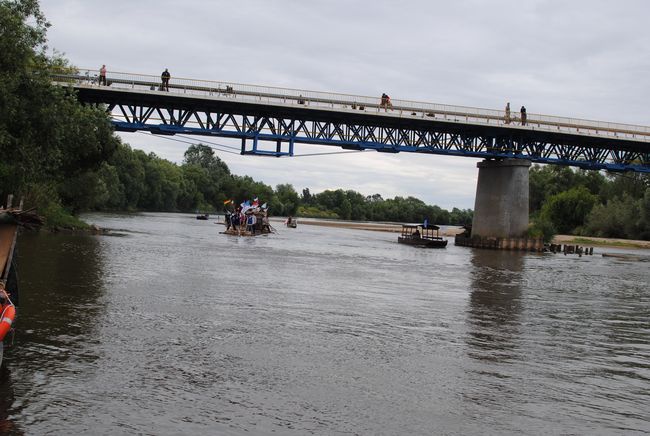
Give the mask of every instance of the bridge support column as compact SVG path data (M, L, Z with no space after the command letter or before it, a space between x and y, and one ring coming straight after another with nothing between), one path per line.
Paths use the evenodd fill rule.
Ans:
M524 236L527 230L529 221L529 173L530 161L519 159L508 159L500 161L485 160L477 164L479 171L472 229L472 236L484 238L519 238Z

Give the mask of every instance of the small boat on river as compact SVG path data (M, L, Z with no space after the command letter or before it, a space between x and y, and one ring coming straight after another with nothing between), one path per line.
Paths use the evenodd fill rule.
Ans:
M421 225L405 225L402 225L401 235L398 238L398 243L412 245L427 248L445 248L448 242L447 240L439 236L439 227L434 225L429 225L425 227Z
M297 219L296 219L291 216L289 216L285 221L285 223L286 227L291 228L297 228Z
M203 214L200 214L196 216L196 219L199 220L208 220L209 218L209 214L207 213Z

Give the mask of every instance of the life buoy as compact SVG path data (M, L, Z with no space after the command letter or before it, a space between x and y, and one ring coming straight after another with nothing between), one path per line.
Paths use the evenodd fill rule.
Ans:
M7 304L3 309L0 318L0 341L3 341L5 337L10 330L16 314L16 310L14 304Z

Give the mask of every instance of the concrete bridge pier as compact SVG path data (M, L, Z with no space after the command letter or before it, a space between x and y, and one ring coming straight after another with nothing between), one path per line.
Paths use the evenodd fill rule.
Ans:
M485 160L477 164L479 171L472 228L472 238L522 238L526 236L529 220L529 173L530 161L521 159L506 159L504 160Z

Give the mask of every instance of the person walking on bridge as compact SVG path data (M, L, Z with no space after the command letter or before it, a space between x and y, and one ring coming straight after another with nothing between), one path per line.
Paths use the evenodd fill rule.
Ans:
M105 64L104 66L103 64L99 71L99 85L103 85L102 84L106 86L107 82L106 81L106 72L107 72Z
M161 90L164 91L169 91L169 81L171 77L170 73L169 73L167 67L161 75Z
M520 108L521 122L522 126L525 126L527 121L527 115L526 108L522 105L521 110Z

